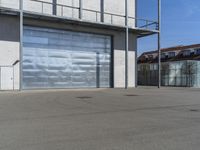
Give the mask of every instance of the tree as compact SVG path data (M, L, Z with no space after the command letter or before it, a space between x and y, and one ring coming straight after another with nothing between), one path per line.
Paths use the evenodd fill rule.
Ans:
M193 75L195 74L195 70L196 62L194 61L186 61L185 65L183 65L183 74L186 75L186 86L190 87L194 85L192 85L193 83Z

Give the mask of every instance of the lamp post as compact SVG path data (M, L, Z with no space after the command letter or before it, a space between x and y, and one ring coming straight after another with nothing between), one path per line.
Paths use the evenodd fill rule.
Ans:
M161 0L158 0L158 88L162 87L161 86L161 40L160 42L161 36Z
M128 0L125 0L125 17L126 15L125 20L126 32L125 37L126 35L125 42L125 89L128 89L128 59L129 45L129 33L128 20L129 16L128 18L128 7L129 3L128 5Z

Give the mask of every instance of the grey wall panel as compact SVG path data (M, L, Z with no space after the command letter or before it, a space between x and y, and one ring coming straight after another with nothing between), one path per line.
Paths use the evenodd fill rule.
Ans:
M111 73L110 74L111 54L111 37L109 36L100 35L75 32L58 30L42 28L30 27L24 27L24 39L23 62L23 89L40 88L68 88L91 87L110 87Z

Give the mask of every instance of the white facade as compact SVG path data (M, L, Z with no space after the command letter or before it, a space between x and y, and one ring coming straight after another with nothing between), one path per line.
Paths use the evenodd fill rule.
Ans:
M29 17L24 16L24 23L26 26L46 28L47 29L56 29L66 31L70 31L95 34L102 35L107 35L111 37L112 41L112 58L110 58L112 63L110 67L113 68L110 73L112 76L112 87L119 88L125 88L125 33L123 29L125 26L125 1L117 0L104 0L104 12L102 12L101 0L82 0L82 17L80 21L80 7L79 0L73 0L69 1L63 0L57 0L57 5L56 7L52 4L53 0L43 0L43 3L36 1L24 0L24 13L34 15L36 16L39 15L47 17L52 17L69 20L75 21L79 21L81 23L86 23L86 25L79 24L78 22L72 24L68 23L53 21L46 19L36 19ZM19 64L23 65L23 58L24 52L20 50L20 22L19 17L12 16L4 14L0 15L0 20L5 20L0 22L0 31L1 35L0 40L1 47L0 48L1 53L0 58L0 67L8 67L7 70L4 68L2 69L3 73L1 73L1 80L9 80L4 77L8 72L13 75L7 77L11 79L11 81L1 81L1 87L6 87L0 89L1 90L9 90L11 87L15 90L19 90L22 84L23 72L23 67ZM129 32L129 42L128 65L128 87L135 87L135 62L137 43L137 34L133 32ZM129 26L131 29L135 29L135 0L129 0ZM19 9L19 0L8 1L6 0L0 0L0 7L6 7L10 8ZM108 28L104 26L100 27L101 24L111 26ZM104 22L102 24L102 13L103 13ZM116 30L113 28L120 28L123 30ZM8 31L10 32L9 36L7 35ZM10 67L12 68L13 72L11 71ZM89 22L91 24L88 26ZM11 86L10 84L14 84Z

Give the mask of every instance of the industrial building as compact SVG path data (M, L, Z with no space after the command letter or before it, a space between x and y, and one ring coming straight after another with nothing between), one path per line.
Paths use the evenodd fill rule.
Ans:
M164 86L186 87L193 87L200 88L200 44L194 44L196 45L180 46L173 47L162 49L161 50L161 85ZM141 85L154 86L158 85L158 55L157 51L149 51L151 52L146 52L141 55L138 59L138 84Z
M137 4L136 0L53 0L0 0L0 90L15 90L65 88L114 88L135 87L137 83L137 38L159 33L159 21L152 21L137 18Z

